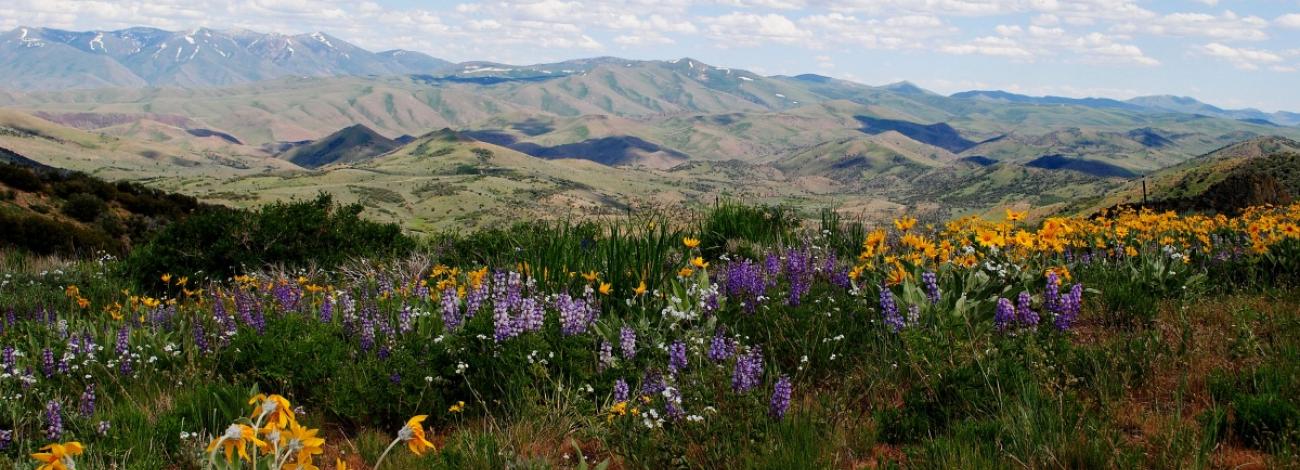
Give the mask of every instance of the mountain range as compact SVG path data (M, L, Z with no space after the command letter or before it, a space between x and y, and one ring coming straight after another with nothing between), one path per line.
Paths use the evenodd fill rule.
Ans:
M20 27L0 35L0 87L24 90L113 87L166 86L198 87L230 85L293 76L385 75L428 73L447 67L450 63L421 53L401 50L371 52L324 33L291 35L260 33L246 30L224 31L202 28L179 32L140 27L111 31L69 31L47 28Z
M43 164L86 171L107 178L126 178L236 206L327 191L371 207L375 217L399 221L418 231L515 220L518 213L615 212L637 205L697 204L725 196L810 209L831 208L866 217L886 216L904 208L961 216L1019 203L1054 211L1108 194L1138 175L1152 174L1239 142L1273 138L1300 139L1297 114L1221 109L1188 98L1148 97L1129 99L1034 97L999 91L976 91L942 95L908 82L871 86L814 74L768 76L691 59L641 60L601 57L523 66L484 62L451 63L406 51L371 53L326 34L286 35L200 29L178 33L143 28L80 33L21 27L0 37L0 90L0 141L0 146Z

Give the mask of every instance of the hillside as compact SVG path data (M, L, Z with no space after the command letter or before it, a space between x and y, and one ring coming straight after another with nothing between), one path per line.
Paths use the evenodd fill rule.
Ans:
M1206 210L1230 212L1252 205L1273 204L1285 204L1300 196L1300 142L1280 137L1260 137L1229 145L1185 162L1150 174L1146 179L1148 206L1180 210ZM1142 181L1133 181L1082 210L1086 211L1126 204L1139 204L1142 200Z
M0 150L0 228L0 247L15 247L41 254L94 255L101 253L121 255L132 245L142 241L158 229L203 207L195 198L161 191L126 182L112 183L88 175L31 164L31 160L9 151Z
M398 142L387 138L362 125L359 124L342 129L319 140L293 148L277 156L305 168L317 168L331 164L360 162L391 151L399 146Z
M0 88L24 90L82 89L112 87L171 86L201 87L230 85L293 76L384 75L428 73L448 67L450 63L417 52L397 50L373 53L321 32L293 35L236 30L224 31L202 28L179 32L140 27L109 31L70 31L48 28L21 27L0 34Z

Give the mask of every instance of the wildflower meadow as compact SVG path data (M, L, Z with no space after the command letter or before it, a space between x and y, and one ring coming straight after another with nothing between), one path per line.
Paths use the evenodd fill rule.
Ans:
M149 249L150 263L104 255L68 261L7 252L0 262L0 468L361 469L486 468L1229 468L1252 462L1269 467L1296 467L1300 441L1300 205L1251 208L1239 214L1186 215L1127 209L1092 216L1035 218L1018 211L946 221L900 217L882 226L846 221L832 213L804 222L782 209L723 204L692 215L639 214L592 222L542 222L403 242L401 250L349 253L349 243L323 247L319 258L240 265L184 262L212 247L165 230Z

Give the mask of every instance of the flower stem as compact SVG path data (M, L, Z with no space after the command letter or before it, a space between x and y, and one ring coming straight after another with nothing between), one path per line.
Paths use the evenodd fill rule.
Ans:
M380 456L375 465L373 470L378 470L385 458L394 447L401 441L400 437L391 442Z
M219 438L214 446L212 451L210 452L208 464L206 468L214 468L215 466L216 455L218 450L227 439L224 435Z

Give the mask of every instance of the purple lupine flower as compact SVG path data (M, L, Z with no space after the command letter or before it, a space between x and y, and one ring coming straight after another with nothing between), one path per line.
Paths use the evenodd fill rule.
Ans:
M589 324L595 318L595 313L588 299L574 298L563 292L557 297L555 302L560 314L561 328L563 335L570 336L585 332Z
M790 286L790 290L787 305L796 306L800 305L802 298L810 290L812 278L811 255L805 250L789 249L786 253L786 272Z
M936 304L941 301L941 292L937 280L937 274L931 271L928 271L922 274L922 282L924 286L927 298L931 304Z
M751 260L746 259L741 261L729 263L722 271L724 279L724 292L728 298L738 300L746 313L753 313L764 296L767 286L767 282L761 268Z
M110 425L109 421L105 420L101 420L95 425L96 433L101 437L107 436L110 429Z
M608 341L602 340L599 345L598 360L598 370L604 370L612 366L613 360L612 344Z
M615 381L613 392L613 398L615 402L622 402L628 400L630 391L628 385L624 379L620 378Z
M14 431L12 430L6 430L0 429L0 450L4 450L8 448L12 444Z
M11 375L15 374L16 368L16 350L11 346L5 346L0 352L0 364L3 368L3 372Z
M645 374L642 380L640 393L643 395L653 396L658 394L663 391L667 387L660 372L651 368Z
M998 297L994 320L994 324L998 331L1006 331L1012 327L1016 319L1015 309L1009 299Z
M776 278L776 276L780 274L782 270L782 263L779 255L775 253L771 253L766 256L764 262L764 267L769 283L774 282Z
M383 334L385 338L391 342L393 340L397 337L397 332L389 320L387 316L381 316L376 313L375 319L377 327Z
M248 326L256 326L256 320L253 313L255 300L251 298L242 288L235 291L234 300L236 310L241 321Z
M848 270L840 269L830 273L830 280L833 285L840 289L850 289L852 286L852 279L850 278Z
M282 280L273 288L272 293L279 305L281 311L288 312L293 312L298 311L303 295L300 289L292 283Z
M42 366L44 375L47 379L53 377L56 371L55 367L56 367L54 356L51 348L45 347L42 353L43 359Z
M880 288L879 301L884 324L894 332L899 332L905 325L905 321L900 313L895 301L891 290L887 287L882 285Z
M47 440L56 442L60 440L64 432L61 405L57 400L52 400L46 403L46 412L45 419L46 423L45 434Z
M1032 328L1036 327L1039 321L1039 314L1032 310L1032 298L1029 292L1023 291L1018 295L1017 304L1018 322L1025 327Z
M124 325L119 329L116 340L115 351L118 356L124 359L129 351L129 332L128 327Z
M521 331L540 331L544 325L545 309L543 303L532 297L528 297L521 300L519 307L520 312L517 318L519 322L519 327Z
M1044 294L1043 308L1047 312L1055 314L1059 314L1061 306L1061 301L1059 293L1060 285L1060 280L1057 274L1053 271L1048 273Z
M467 308L465 314L465 318L472 318L477 312L488 295L486 283L474 289L471 289L467 296Z
M209 346L206 333L204 331L202 323L196 318L193 324L193 332L196 350L200 353L204 353L209 352Z
M414 329L412 307L408 305L403 305L403 306L399 313L399 332L403 334L408 333Z
M401 382L401 375L395 372L390 375L390 382L394 384L400 384Z
M706 355L712 362L722 362L730 358L735 352L735 345L725 334L725 328L720 327L715 331L715 335L711 341L710 347Z
M446 330L451 331L457 329L460 325L462 320L459 309L459 301L455 287L449 287L443 290L441 299L442 315L442 319Z
M680 404L680 393L675 389L670 388L669 391L665 406L665 416L671 420L679 421L686 415Z
M702 310L707 316L717 311L720 305L719 294L715 284L712 288L704 289L702 301Z
M908 308L907 320L907 324L914 326L919 324L919 320L921 311L920 306L916 305L910 305Z
M1081 308L1083 288L1082 284L1076 283L1072 287L1069 293L1060 300L1060 308L1055 318L1054 323L1055 327L1061 331L1067 331L1073 324Z
M78 409L81 416L85 417L89 417L94 414L96 407L96 398L95 387L93 383L87 384L81 396Z
M733 372L732 389L737 393L745 393L754 388L761 380L763 372L763 359L761 347L755 347L747 353L737 357Z
M360 320L360 347L362 351L368 351L375 346L375 334L373 321L370 315L362 314Z
M679 340L670 344L668 348L669 358L668 369L671 375L675 375L687 367L687 352L686 345L683 341Z
M503 302L494 302L493 318L494 330L494 341L500 342L515 336L514 324L506 304Z
M778 420L784 417L790 404L792 392L792 384L790 378L783 374L776 383L770 401L769 416Z
M319 314L319 321L322 323L331 323L333 319L333 313L334 305L332 297L326 294L323 299Z
M635 330L628 326L623 326L620 330L620 349L622 357L627 360L634 360L636 353L636 334Z

